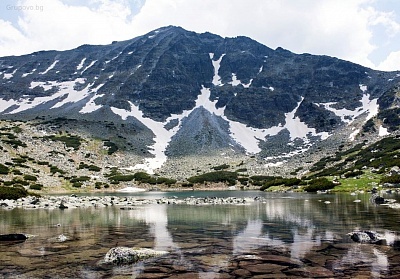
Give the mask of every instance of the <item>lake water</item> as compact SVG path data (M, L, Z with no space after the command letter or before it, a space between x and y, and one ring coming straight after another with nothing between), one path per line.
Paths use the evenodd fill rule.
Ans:
M122 194L150 198L173 196L180 198L191 196L203 197L262 196L267 198L266 202L256 202L244 205L204 205L200 206L155 204L136 207L130 210L122 210L117 207L69 209L63 210L32 210L16 209L8 211L0 208L0 233L26 233L36 236L21 243L0 243L0 278L204 278L400 278L400 252L397 239L400 228L400 210L374 205L369 200L370 194L313 194L267 193L247 191L183 192L159 193L153 192ZM108 250L116 246L139 247L170 251L168 255L125 266L103 265L101 261ZM346 234L357 229L375 230L385 235L390 245L355 244ZM60 243L57 238L61 233L70 239ZM384 197L400 200L393 194Z

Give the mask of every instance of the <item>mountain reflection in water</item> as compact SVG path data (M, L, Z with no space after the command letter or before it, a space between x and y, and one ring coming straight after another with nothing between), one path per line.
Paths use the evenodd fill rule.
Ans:
M286 276L291 278L314 277L331 277L350 278L361 275L377 278L400 275L400 253L396 244L400 211L369 203L369 194L352 195L348 194L317 195L309 194L277 194L254 192L229 192L154 193L155 196L176 195L182 198L186 195L219 196L246 195L250 196L263 195L268 200L244 205L204 205L200 206L160 204L137 206L129 210L121 210L117 207L68 209L64 210L31 210L15 209L10 211L0 210L0 230L2 234L20 232L36 236L22 243L0 245L0 277L11 278L173 278L193 278L250 278L257 275ZM118 246L151 248L170 251L170 255L127 266L101 266L101 260L109 248ZM388 239L388 245L374 245L353 243L346 234L356 229L366 229L379 231ZM58 242L56 237L62 234L70 238L65 242ZM358 198L362 202L354 202ZM148 193L139 195L152 195Z

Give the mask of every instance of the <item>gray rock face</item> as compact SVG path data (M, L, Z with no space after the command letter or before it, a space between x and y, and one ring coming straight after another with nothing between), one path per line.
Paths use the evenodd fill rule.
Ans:
M212 153L219 149L221 150L231 148L238 152L243 152L242 147L235 142L229 135L229 127L228 123L219 117L212 114L203 108L197 108L183 122L182 127L174 137L167 150L167 154L171 154L173 156L181 156L193 154L203 154Z
M157 251L152 249L142 248L117 247L116 247L109 249L104 258L104 262L108 264L130 264L135 263L139 261L151 258L162 256L170 253L166 251Z

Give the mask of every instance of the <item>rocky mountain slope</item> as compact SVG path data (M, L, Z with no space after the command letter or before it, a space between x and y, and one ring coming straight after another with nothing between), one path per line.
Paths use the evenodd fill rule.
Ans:
M77 135L97 144L98 151L92 154L103 154L104 142L119 149L113 156L106 154L99 159L119 168L169 174L181 178L225 162L244 163L255 173L287 171L286 167L278 171L274 166L306 166L322 156L320 150L333 153L340 144L349 146L366 139L373 140L380 136L395 134L399 124L398 103L400 72L381 72L332 57L307 54L295 54L282 48L272 49L246 37L225 38L209 33L199 34L169 25L131 40L100 46L85 45L69 51L44 51L21 56L0 58L0 119L23 122L27 129L42 127L46 133L58 135ZM64 156L74 156L71 149Z

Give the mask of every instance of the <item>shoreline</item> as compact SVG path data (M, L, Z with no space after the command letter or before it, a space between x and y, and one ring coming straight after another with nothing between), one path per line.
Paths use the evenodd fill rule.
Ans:
M225 184L221 183L211 183L206 185L202 184L196 184L190 187L171 187L159 185L156 186L148 184L142 184L131 186L132 185L126 186L124 185L120 187L112 187L105 189L95 189L77 188L65 189L59 188L48 191L27 190L33 193L41 195L45 195L50 194L50 195L61 194L72 194L77 193L81 194L88 193L86 194L103 193L124 193L123 189L129 188L130 187L140 189L137 193L144 192L155 192L159 191L166 192L174 192L197 191L248 191L246 190L256 191L260 189L260 186L239 186L237 185L233 186L229 186ZM130 192L124 192L129 194Z

